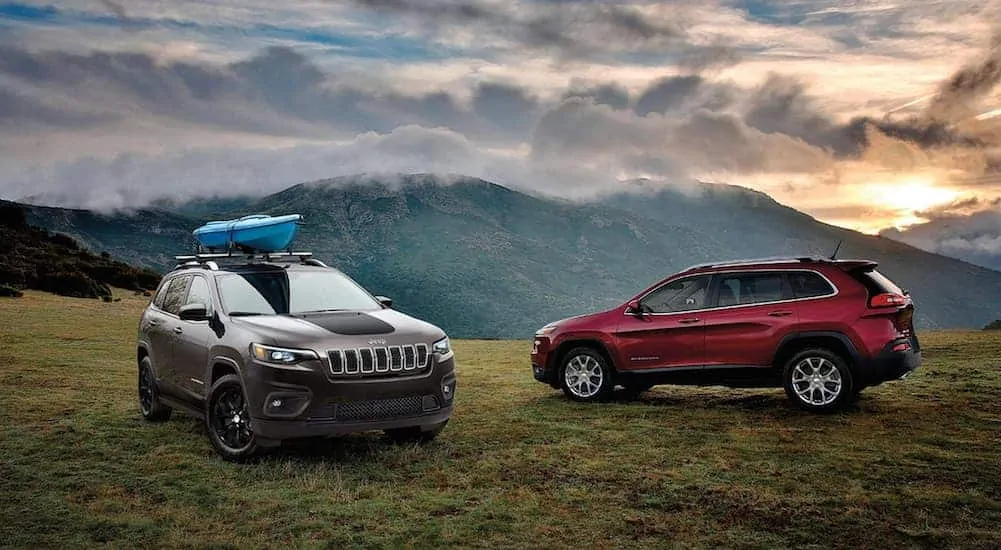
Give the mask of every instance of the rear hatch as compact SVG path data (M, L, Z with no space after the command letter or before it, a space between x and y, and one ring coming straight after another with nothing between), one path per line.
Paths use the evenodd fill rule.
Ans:
M876 263L868 262L848 270L850 275L862 284L868 292L868 307L870 311L869 317L886 317L893 322L895 328L902 338L908 338L912 348L915 352L920 351L919 343L913 326L914 304L907 291L902 289L891 280L876 270Z

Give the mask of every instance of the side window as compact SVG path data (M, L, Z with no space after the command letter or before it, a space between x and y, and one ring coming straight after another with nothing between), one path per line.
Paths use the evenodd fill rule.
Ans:
M200 276L193 276L185 304L200 304L205 305L208 310L212 311L212 299L208 284L205 278Z
M792 293L787 287L782 273L767 273L760 273L721 274L717 301L717 305L722 307L735 305L774 302L792 298Z
M641 308L645 311L651 313L666 313L687 311L704 308L710 276L703 275L673 281L653 291L641 300Z
M834 293L834 289L829 282L818 274L813 272L789 272L787 276L793 292L796 298L804 298L824 296Z
M177 315L186 295L187 288L191 275L179 276L171 280L165 294L161 309L172 314Z
M163 303L168 289L170 285L170 281L166 281L160 286L159 290L153 300L153 304L159 309L163 309Z

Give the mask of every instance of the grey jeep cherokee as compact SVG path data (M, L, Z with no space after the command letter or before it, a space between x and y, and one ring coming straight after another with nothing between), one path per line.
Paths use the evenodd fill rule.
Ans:
M204 418L212 445L227 460L241 460L290 439L382 429L394 441L430 441L443 429L451 415L455 389L454 360L449 341L442 329L391 309L390 299L373 296L342 272L307 257L270 255L261 260L223 266L200 257L180 265L164 277L140 321L137 351L139 404L142 415L149 421L167 421L174 407Z

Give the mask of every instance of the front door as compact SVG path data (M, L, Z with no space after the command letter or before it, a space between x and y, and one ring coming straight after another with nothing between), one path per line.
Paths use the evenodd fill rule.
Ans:
M705 329L702 314L711 279L711 275L699 275L679 279L666 283L640 299L640 312L625 315L618 328L617 335L622 356L620 360L622 369L632 371L697 367L703 363L705 347Z
M753 272L718 273L714 293L714 308L703 313L706 335L706 366L735 367L769 367L782 339L798 321L799 313L790 285L782 272Z
M174 341L172 362L176 371L179 385L194 397L204 398L206 381L203 379L207 370L210 346L216 337L209 325L209 321L189 321L181 320ZM207 279L200 275L194 275L191 281L184 305L200 304L205 306L210 318L214 310L212 297Z

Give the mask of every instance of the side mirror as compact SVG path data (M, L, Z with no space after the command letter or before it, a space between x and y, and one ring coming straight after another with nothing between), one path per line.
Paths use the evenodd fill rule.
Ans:
M393 304L393 300L391 298L384 296L376 296L377 301L385 307L387 308L391 308Z
M207 307L203 304L197 303L193 303L182 306L179 311L179 316L181 320L188 321L203 321L208 319L208 312Z
M627 303L626 313L637 316L642 316L643 312L641 308L639 300L633 299Z

